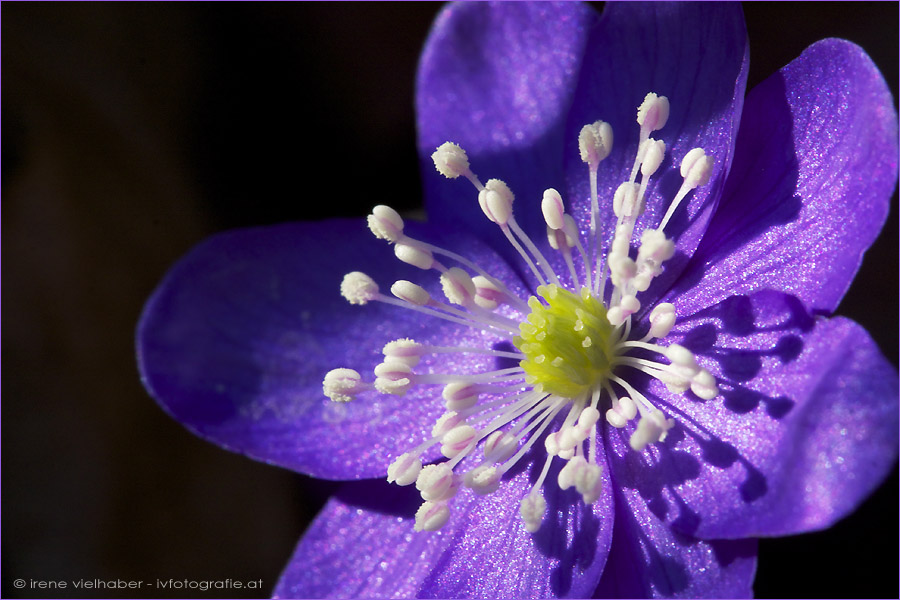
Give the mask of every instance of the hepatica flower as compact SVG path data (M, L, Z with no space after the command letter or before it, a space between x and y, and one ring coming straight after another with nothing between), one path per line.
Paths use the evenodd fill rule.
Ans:
M138 352L145 385L169 412L197 434L235 451L317 477L368 481L346 484L327 504L300 542L275 592L279 596L576 597L580 596L749 596L755 569L756 538L825 528L855 508L882 480L897 456L897 375L861 327L832 313L886 217L897 174L897 123L885 82L862 49L842 40L822 40L744 97L748 55L743 19L738 4L609 4L601 18L585 6L512 3L451 5L438 17L421 59L417 103L429 224L408 223L386 205L375 206L366 224L353 220L293 224L221 234L199 246L173 268L147 305L139 327ZM372 197L391 197L373 182Z

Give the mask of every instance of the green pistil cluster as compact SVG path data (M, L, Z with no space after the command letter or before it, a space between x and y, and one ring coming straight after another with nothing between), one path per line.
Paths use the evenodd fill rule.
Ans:
M513 339L514 344L527 357L519 363L526 373L526 382L539 390L567 398L582 398L611 375L611 361L614 356L615 339L613 326L608 321L606 307L585 288L581 288L580 295L551 284L539 286L536 291L546 302L546 306L534 296L529 298L530 315L519 326L521 335Z

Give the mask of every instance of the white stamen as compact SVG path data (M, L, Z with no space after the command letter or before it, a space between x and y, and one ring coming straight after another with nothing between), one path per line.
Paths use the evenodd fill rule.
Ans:
M484 309L489 310L494 310L498 305L506 300L507 296L500 287L485 277L479 275L471 279L475 287L475 293L474 300L475 304Z
M497 463L501 463L505 461L513 455L517 448L516 438L504 432L499 430L493 432L486 440L484 446L485 459Z
M497 179L492 179L487 181L484 188L479 192L478 199L480 205L484 213L490 220L499 225L506 225L509 220L512 213L512 205L515 197L505 182Z
M446 501L454 496L457 490L457 486L454 475L451 468L443 463L424 466L416 479L416 486L424 500L432 502Z
M350 304L363 305L377 297L379 292L378 286L371 277L361 272L356 271L348 273L343 278L340 289L342 295Z
M373 208L372 213L367 218L368 227L377 238L386 240L390 242L397 242L403 235L404 221L394 209L384 205L379 205Z
M647 339L654 338L662 338L668 335L675 323L676 317L673 304L669 303L660 303L654 307L649 316L651 327Z
M494 492L500 486L500 473L495 466L482 465L465 474L464 479L465 485L474 491L477 495L486 495Z
M441 440L448 432L466 421L465 417L454 411L450 411L445 413L438 419L431 432L433 438Z
M401 242L396 244L394 248L396 257L401 261L424 270L430 269L436 264L431 251L420 247Z
M448 458L454 458L466 450L475 443L477 435L475 429L468 425L458 425L443 435L441 440L442 444L441 449L441 453Z
M369 384L362 383L360 374L356 371L348 368L338 368L330 371L326 374L323 383L323 391L326 397L336 402L348 402L354 399L359 392L370 388Z
M629 182L623 182L617 189L614 195L613 208L615 215L620 218L635 218L643 213L644 209L644 205L639 196L639 185Z
M656 172L664 159L666 146L663 141L650 138L643 143L640 151L641 155L641 165L640 170L644 180Z
M710 374L706 369L700 369L700 371L692 378L690 388L697 396L705 400L711 400L717 396L719 392L715 377Z
M688 152L681 163L680 172L685 181L685 185L689 186L691 189L707 184L711 175L713 164L711 158L706 155L704 149L697 147Z
M594 168L611 153L613 142L613 132L611 126L607 123L603 121L597 121L591 124L586 125L582 128L579 134L579 148L581 159L586 163Z
M376 378L374 384L376 389L382 393L403 396L412 384L412 374L410 366L403 362L387 360L375 367L374 371Z
M438 172L448 178L453 179L469 173L470 167L466 152L462 148L455 144L450 142L446 142L439 146L431 157Z
M542 212L549 228L555 230L563 229L565 212L561 196L557 190L551 188L544 191L542 202Z
M535 491L523 498L520 504L520 513L525 524L526 531L533 533L537 532L540 527L546 508L546 502L542 496Z
M391 293L398 298L405 301L418 306L423 306L429 303L431 297L425 289L418 285L406 280L397 280L391 287Z
M638 423L638 427L632 435L629 441L631 448L636 451L641 451L649 444L664 441L668 431L675 425L673 419L666 419L662 411L656 409L649 414L641 418Z
M659 231L665 228L680 203L689 192L699 186L707 184L711 176L713 165L713 161L702 148L695 148L688 152L682 161L680 171L685 180L669 207L658 227Z
M445 502L436 502L426 501L420 506L415 515L415 520L414 531L436 531L442 528L448 522L450 515L449 508Z
M641 128L642 134L645 129L649 133L663 128L668 120L670 108L668 98L664 96L658 96L654 93L648 93L638 109L637 121Z
M454 267L441 274L440 280L443 288L444 294L451 303L466 306L472 304L477 290L472 278L465 271L458 267Z
M406 486L415 482L422 468L422 463L418 456L410 453L404 453L390 464L387 471L388 476L387 479L388 483L395 483L401 486Z
M424 352L424 347L420 344L411 339L406 338L392 341L385 345L382 351L387 360L395 362L402 362L412 367L416 366L419 362Z
M467 382L460 381L447 384L442 392L442 396L445 401L445 405L448 410L454 411L463 410L477 404L478 400L478 395L475 389L477 385Z

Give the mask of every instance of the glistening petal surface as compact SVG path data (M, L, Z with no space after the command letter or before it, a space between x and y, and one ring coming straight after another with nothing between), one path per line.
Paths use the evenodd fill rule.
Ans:
M545 188L562 185L562 147L572 141L563 138L566 114L570 106L589 28L598 20L597 13L582 3L521 2L450 4L437 18L423 52L418 71L416 105L420 154L429 218L453 227L461 227L475 235L492 231L493 225L485 220L474 201L474 189L465 181L448 182L436 172L429 158L435 148L447 140L460 144L468 153L475 173L483 179L503 178L520 198L527 198L533 211L517 210L517 218L529 230L529 222L540 223L539 198Z
M565 145L567 200L585 232L589 222L588 166L580 160L577 141L580 128L599 119L611 123L615 139L612 154L600 164L598 185L604 244L611 238L616 219L611 208L613 195L619 184L629 179L638 143L637 109L650 91L669 98L670 113L666 126L650 135L666 143L666 158L657 173L650 180L646 210L638 220L634 241L635 245L643 228L657 227L683 180L678 172L683 158L691 148L702 147L715 163L709 183L690 192L665 229L667 236L675 238L679 254L666 263L666 272L641 302L649 302L654 290L669 282L684 267L684 258L693 252L721 193L731 163L746 84L748 47L742 12L739 3L607 3L598 28L592 30L574 101L566 126Z
M736 296L687 318L677 328L674 339L695 353L698 361L717 377L721 396L705 402L693 396L670 395L661 384L650 386L679 424L645 462L634 455L612 463L615 481L627 489L636 490L650 510L679 531L705 539L786 535L827 527L853 510L880 484L897 458L898 400L897 375L862 328L847 319L814 320L797 299L771 290L747 296Z
M721 205L695 256L690 270L676 288L678 308L690 310L715 303L732 294L768 287L792 293L813 309L834 310L855 275L863 254L877 236L886 217L897 176L897 121L890 93L880 73L862 49L843 40L824 40L806 49L799 58L755 88L747 97L738 144L738 152Z
M756 569L756 540L702 540L680 533L655 515L638 491L625 489L616 493L616 527L606 567L593 597L600 598L750 598ZM611 453L631 453L624 439L611 447Z
M430 281L433 294L437 277L398 262L386 242L375 240L361 220L292 224L218 234L198 246L172 268L148 302L138 328L138 358L144 385L169 413L201 437L248 456L316 476L333 479L384 476L387 464L405 449L421 444L424 428L444 411L438 387L415 387L403 398L364 392L355 402L335 404L324 397L321 383L326 371L340 367L354 368L371 381L373 367L384 359L380 351L386 342L403 337L420 337L442 345L468 341L477 346L490 342L485 334L373 301L364 306L351 305L339 295L343 274L357 270L370 273L386 295L395 278ZM464 372L493 369L491 361L471 355L442 359L437 371ZM468 240L467 253L484 264L493 264L496 277L508 277L497 258L476 241ZM425 238L440 242L437 232L421 231Z
M549 511L541 528L534 536L526 532L517 507L537 473L533 470L516 468L517 473L489 497L475 497L469 490L461 490L451 503L451 520L438 532L414 532L412 517L421 500L414 487L395 487L382 482L349 483L331 499L303 537L276 588L274 597L335 598L361 597L500 598L586 597L592 592L606 561L613 530L613 509L608 477L604 476L605 493L589 508L572 489L563 493L554 484L543 488Z

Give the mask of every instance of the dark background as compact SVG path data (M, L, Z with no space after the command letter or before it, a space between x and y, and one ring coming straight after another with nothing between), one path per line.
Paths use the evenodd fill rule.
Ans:
M58 4L2 3L3 376L2 431L2 596L52 597L47 590L14 590L12 579L263 579L263 590L245 595L268 595L302 531L328 493L329 486L236 456L197 440L159 410L138 383L132 334L143 303L170 264L206 235L229 228L346 214L363 215L377 202L411 210L421 203L414 138L413 85L417 56L439 4ZM896 473L857 513L827 532L761 542L757 595L784 597L897 597L897 484ZM863 46L881 68L897 97L897 3L767 3L745 5L751 44L750 87L798 55L805 46L826 36L845 37ZM895 211L839 312L864 324L897 364L897 220ZM70 588L59 596L165 596L163 590L80 593ZM174 590L169 596L217 597L223 593ZM353 159L360 147L366 159Z

